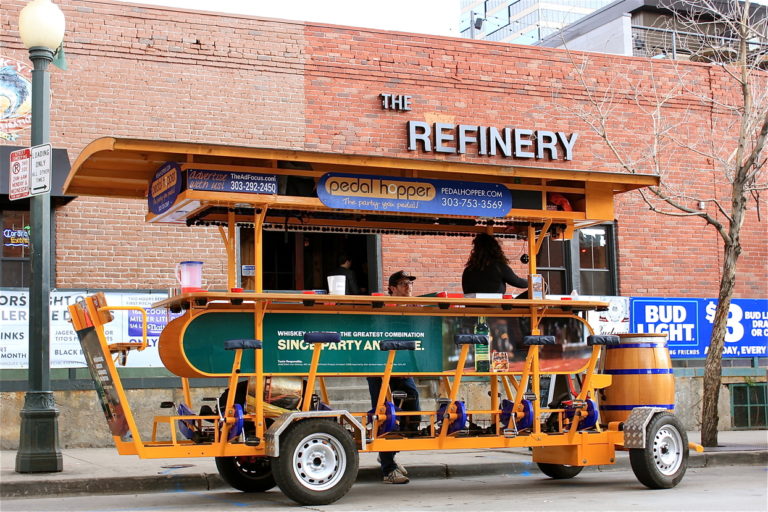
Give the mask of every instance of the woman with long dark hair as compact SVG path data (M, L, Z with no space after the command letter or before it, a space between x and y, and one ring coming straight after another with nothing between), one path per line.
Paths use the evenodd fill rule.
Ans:
M519 288L528 288L527 280L517 276L509 266L509 261L498 241L491 235L480 233L473 239L473 247L462 275L462 285L463 293L504 293L507 284Z

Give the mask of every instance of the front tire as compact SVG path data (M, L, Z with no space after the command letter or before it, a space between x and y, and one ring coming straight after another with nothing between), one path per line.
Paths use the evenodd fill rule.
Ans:
M234 488L244 492L264 492L274 487L276 483L272 473L270 459L266 457L257 457L239 456L237 457L216 457L215 460L217 469L220 475L225 482Z
M677 485L682 479L686 471L689 453L687 433L683 428L679 420L671 413L659 413L652 419L646 428L646 444L644 449L630 449L630 463L637 479L646 486L653 489L671 488Z
M537 464L542 473L554 479L568 479L573 478L579 474L583 470L583 466L574 466L558 464L538 463Z
M304 420L293 424L280 438L280 455L272 460L272 471L278 486L287 497L302 505L325 505L335 502L347 493L356 479L359 465L359 456L352 435L336 421L325 418Z

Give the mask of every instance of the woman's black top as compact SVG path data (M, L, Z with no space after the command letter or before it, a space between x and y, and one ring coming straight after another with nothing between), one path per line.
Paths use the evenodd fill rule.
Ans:
M528 288L528 281L516 275L508 265L502 264L497 264L486 267L482 269L475 269L465 268L462 275L462 288L464 294L473 293L504 293L506 289L506 284L519 288Z

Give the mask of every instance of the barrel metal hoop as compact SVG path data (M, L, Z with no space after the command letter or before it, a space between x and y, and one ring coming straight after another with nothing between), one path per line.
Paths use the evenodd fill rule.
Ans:
M666 411L666 409L655 407L637 407L632 410L629 417L624 423L624 448L633 449L637 448L644 449L646 441L646 427L656 413Z
M674 374L674 369L670 368L643 368L641 369L607 369L603 371L603 373L613 375L655 375Z

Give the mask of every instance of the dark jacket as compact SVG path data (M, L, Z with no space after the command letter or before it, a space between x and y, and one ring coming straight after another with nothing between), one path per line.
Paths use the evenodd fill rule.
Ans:
M462 275L462 285L463 293L504 293L506 289L506 284L519 288L528 288L528 281L516 275L508 265L502 264L488 266L482 269L475 269L465 268Z

